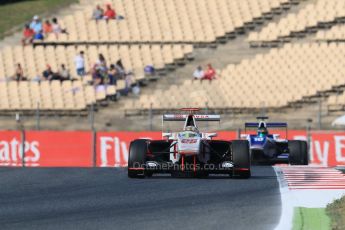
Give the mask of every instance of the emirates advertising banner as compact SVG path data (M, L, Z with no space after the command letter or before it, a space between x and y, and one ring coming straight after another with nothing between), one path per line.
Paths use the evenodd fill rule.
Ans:
M23 152L28 151L31 147L35 152L37 143L32 143L32 145L26 142L24 143L24 147L21 141L22 137L21 136L21 132L17 131L1 131L0 134L0 166L11 166L18 167L22 166L23 158Z
M127 166L128 154L130 142L135 139L162 139L161 132L97 132L96 134L86 131L27 131L23 132L17 131L0 131L0 166L13 167L22 167L24 162L25 167L123 167ZM322 166L345 166L345 132L327 131L313 131L310 136L311 145L309 153L310 164ZM297 131L293 130L288 132L288 139L307 140L307 136L305 131ZM232 140L237 138L237 133L232 131L223 131L218 133L217 139ZM282 138L286 136L285 132L279 132Z
M23 162L26 167L91 167L93 164L93 154L91 145L92 143L92 132L65 132L43 131L27 131L23 133L14 131L2 131L0 134L0 166L23 166Z
M92 167L93 163L93 159L92 142L93 140L91 132L77 132L73 131L69 132L34 131L28 131L25 135L27 143L36 143L36 147L35 151L29 151L25 154L28 159L27 163L25 161L26 166L57 167Z

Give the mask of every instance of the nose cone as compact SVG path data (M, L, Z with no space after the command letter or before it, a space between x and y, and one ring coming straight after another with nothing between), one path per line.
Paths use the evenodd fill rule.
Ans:
M264 146L266 142L266 137L264 136L251 136L250 141L251 150L252 149L263 149Z

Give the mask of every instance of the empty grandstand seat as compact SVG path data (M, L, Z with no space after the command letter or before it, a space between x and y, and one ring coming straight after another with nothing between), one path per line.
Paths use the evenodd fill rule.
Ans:
M141 99L141 106L147 109L150 103L143 101L148 101L153 102L153 108L161 109L174 108L178 108L184 105L205 107L207 102L210 108L257 108L263 106L273 108L279 108L287 105L291 102L297 101L303 99L303 97L316 95L318 92L330 90L334 86L343 84L343 75L345 68L342 63L342 58L345 54L345 44L328 43L307 43L303 44L287 44L282 48L274 48L267 54L259 54L253 59L245 59L239 64L235 65L231 64L219 73L220 77L212 81L200 81L185 80L183 84L179 85L170 85L169 88L163 91L159 90L154 91L150 97Z
M223 0L212 1L204 0L154 0L138 1L134 0L124 1L113 1L111 2L117 11L126 18L123 20L110 20L108 23L102 20L96 22L90 19L94 5L109 2L105 0L103 1L97 1L91 5L88 4L75 11L71 14L67 15L60 20L69 31L68 35L63 34L57 38L52 33L47 39L48 42L77 42L81 41L86 42L110 42L114 41L131 42L191 42L196 43L213 42L219 37L224 37L228 33L234 33L236 28L244 27L251 24L257 19L272 17L273 12L277 12L290 4L290 0L235 0L231 1Z
M254 32L249 35L248 41L253 43L258 42L262 42L277 41L285 37L294 36L298 36L298 33L304 32L308 32L308 29L318 28L318 27L322 28L322 24L331 23L336 23L338 19L344 18L345 14L345 2L342 0L318 0L309 4L308 4L298 12L289 14L288 16L281 18L278 22L274 23L270 23L266 26L258 33ZM318 33L317 37L323 38L323 36L327 36L332 37L337 29L336 29L326 35L322 32Z

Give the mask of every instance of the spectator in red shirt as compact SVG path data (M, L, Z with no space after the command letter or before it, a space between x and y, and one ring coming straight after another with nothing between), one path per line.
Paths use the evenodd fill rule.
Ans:
M106 7L106 9L104 13L104 19L108 20L111 19L116 19L116 13L114 9L112 9L110 4L107 4Z
M46 20L44 24L43 25L43 31L45 36L53 31L53 29L52 25L49 20Z
M31 44L33 40L33 37L35 33L34 32L30 27L28 24L26 24L24 29L23 32L22 45L24 46L28 44Z
M207 70L205 72L203 79L204 80L211 80L215 79L216 75L216 71L215 70L210 63L209 65L208 63Z

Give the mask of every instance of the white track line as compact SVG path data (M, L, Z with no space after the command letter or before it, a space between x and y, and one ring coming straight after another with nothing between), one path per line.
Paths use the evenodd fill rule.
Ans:
M281 199L281 204L282 208L280 220L278 226L274 229L279 230L288 230L292 229L293 208L292 204L289 201L289 197L288 199L289 194L289 190L283 178L282 173L279 167L275 166L274 169L276 174L280 189Z
M326 205L341 197L345 194L345 175L334 169L324 167L290 166L274 166L274 167L280 187L282 210L280 221L275 230L288 230L292 229L292 224L294 211L294 207L319 208L327 207Z
M331 168L324 168L320 167L316 168L315 167L299 166L287 167L285 166L280 168L287 183L290 189L294 190L297 189L345 189L345 177L342 173L335 169Z

